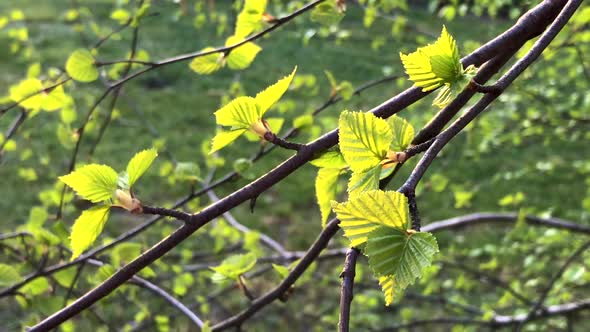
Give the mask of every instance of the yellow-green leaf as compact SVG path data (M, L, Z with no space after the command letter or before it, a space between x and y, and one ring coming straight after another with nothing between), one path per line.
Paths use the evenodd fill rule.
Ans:
M18 272L15 268L9 265L5 264L0 264L0 286L8 286L13 284L19 282L22 278Z
M42 109L49 112L57 110L67 105L71 102L71 97L65 94L63 87L61 85L54 88L51 92L47 93L42 93L43 100L42 105Z
M409 226L407 198L403 194L393 191L386 191L374 190L360 193L346 202L342 203L333 202L332 207L337 216L341 221L340 226L344 231L345 235L351 242L351 247L355 247L366 242L370 232L381 226L385 226L405 231Z
M247 129L238 129L236 130L226 131L222 131L218 132L216 136L212 140L212 146L211 150L209 154L216 152L228 145L237 139L241 135L247 131Z
M327 168L320 168L315 181L315 189L317 202L320 209L322 227L325 227L327 221L331 210L331 202L336 198L338 178L341 172L341 169Z
M236 21L235 36L242 38L261 28L263 23L262 18L266 8L267 0L245 0L244 6L242 10L238 16Z
M412 141L414 137L414 129L412 125L404 119L395 115L394 115L387 120L387 121L393 133L393 139L390 145L390 150L394 151L399 152L403 151L408 148Z
M437 95L433 101L433 105L442 108L446 107L460 92L462 92L469 83L471 79L475 74L476 70L474 66L472 65L465 69L462 76L455 80L452 84L446 83L439 91Z
M406 55L399 53L406 72L409 75L409 79L414 82L414 86L421 87L424 92L433 90L441 86L446 83L452 83L462 75L462 65L460 61L458 48L454 39L447 31L444 25L441 35L434 44L427 45L410 54Z
M75 80L82 82L90 82L94 81L99 77L99 73L95 65L95 61L92 55L89 50L83 49L78 49L71 54L67 60L66 65L66 70L69 75Z
M409 285L414 283L415 279L421 277L423 269L431 265L434 254L438 252L438 246L436 240L432 234L425 232L417 232L409 234L401 230L387 227L379 227L370 234L367 243L365 252L369 259L369 265L377 276L393 276L395 285L399 290L403 290Z
M340 22L344 16L343 11L339 7L336 1L328 1L322 3L318 5L312 10L311 15L311 20L326 26L329 26Z
M297 66L296 65L291 74L281 79L274 84L268 87L264 90L260 92L256 95L255 99L260 108L261 116L265 114L283 95L287 91L294 77L297 70Z
M321 168L335 168L340 169L344 168L348 166L341 153L337 150L330 150L332 151L327 151L323 153L318 157L309 162L314 166Z
M213 53L207 55L194 58L191 62L189 66L192 70L199 74L207 75L212 73L218 70L223 67L224 63L224 58L222 53ZM202 52L206 52L214 50L212 47L208 47L200 51Z
M343 111L339 120L339 145L344 158L353 171L364 171L379 165L386 155L393 136L391 129L386 121L377 117L371 113Z
M10 98L16 102L20 102L20 106L27 109L36 110L40 108L42 104L43 100L43 96L40 92L43 88L41 81L33 78L29 78L22 81L17 85L10 87Z
M217 125L229 126L233 129L248 129L251 125L260 121L261 117L260 109L255 99L251 97L238 97L214 113L215 114Z
M82 212L79 218L74 223L70 237L71 241L71 246L73 253L71 260L76 258L89 247L91 246L102 231L109 215L110 207L108 206L96 206Z
M386 307L387 306L388 306L393 302L394 298L398 292L395 286L395 281L393 276L381 276L383 277L379 277L379 284L381 287L384 294Z
M230 69L237 70L248 68L254 60L256 56L262 49L261 47L251 42L239 46L233 49L226 58L227 65ZM225 42L225 46L230 46L239 43L243 38L236 36L230 36Z
M154 149L146 149L136 154L129 162L127 166L128 182L130 188L137 181L150 166L158 155L157 151Z
M117 9L111 12L110 18L117 21L120 25L127 23L131 17L131 15L127 10L120 8Z
M255 265L257 260L256 257L252 252L247 254L240 254L231 256L223 260L221 264L215 267L210 268L217 273L213 277L213 281L221 281L226 278L229 279L237 279L241 275L247 272L252 269Z
M117 173L110 167L105 165L91 164L82 167L70 173L70 174L59 177L59 179L74 190L80 196L94 203L101 202L111 198L117 188Z
M378 189L381 171L382 167L378 165L368 170L362 171L353 172L349 181L347 190L350 198L357 196L359 193L367 191L374 190Z

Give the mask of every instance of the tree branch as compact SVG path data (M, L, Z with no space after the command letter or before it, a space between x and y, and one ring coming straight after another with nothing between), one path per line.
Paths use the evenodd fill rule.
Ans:
M340 332L349 332L350 318L350 307L352 302L356 263L357 258L359 254L359 250L355 248L349 248L346 253L346 257L343 269L340 275L342 281L340 295L340 316L338 325Z
M265 175L239 190L192 216L191 221L148 250L118 271L105 281L67 307L52 315L33 327L31 331L39 331L53 328L91 305L110 293L136 273L175 247L197 230L214 218L242 203L256 197L261 193L286 177L313 158L317 153L335 145L337 141L337 129L306 145L307 149L302 149L294 156L290 158ZM523 31L536 31L552 20L554 11L559 10L561 4L557 1L540 3L532 12L540 15L528 15L526 19L522 19L512 28L503 34L474 52L463 60L463 65L480 64L495 56L497 52L505 48L506 44L522 38ZM380 117L387 117L398 112L426 95L417 88L411 88L371 110L376 115ZM127 79L137 77L137 73L130 75ZM438 141L438 138L433 145L428 151L432 150ZM125 82L119 80L119 85Z
M218 323L212 327L212 331L220 331L231 327L238 326L251 317L261 309L275 300L280 298L295 282L316 259L324 248L325 249L330 240L336 233L339 229L339 220L334 218L329 222L313 244L310 247L305 255L285 279L281 282L279 286L253 301L249 307L236 315L228 318Z

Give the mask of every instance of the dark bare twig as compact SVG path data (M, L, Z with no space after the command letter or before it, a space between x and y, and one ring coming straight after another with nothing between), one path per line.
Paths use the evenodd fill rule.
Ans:
M298 151L304 147L305 147L305 144L296 143L288 141L285 139L279 137L275 134L271 132L267 132L264 136L264 139L269 142L285 149Z
M236 315L222 321L216 324L212 327L212 331L220 331L231 327L238 326L248 319L261 309L275 300L280 298L295 282L316 259L320 253L327 245L331 238L335 235L339 228L339 220L333 218L326 226L304 256L279 286L253 301L249 307Z
M263 233L259 233L259 238L261 242L269 248L275 251L282 257L286 257L289 253L281 244L273 239L269 236ZM234 217L231 213L227 212L222 215L228 222L231 226L243 233L247 233L251 231L250 229L242 224L237 220ZM212 202L216 203L219 199L213 190L210 190L207 193Z
M497 277L472 268L464 264L458 262L454 262L446 260L442 260L439 262L445 266L461 270L468 273L476 277L481 281L483 281L497 287L504 289L508 292L515 298L527 305L532 305L532 301L525 296L521 294L513 288L506 282Z
M145 214L149 214L163 216L172 217L176 219L181 220L185 222L190 222L192 215L183 211L158 207L155 207L144 205L142 207L142 212Z
M76 272L64 297L63 307L65 307L66 306L71 295L80 276L83 269L85 265L85 261L77 267Z
M443 230L451 230L469 226L487 223L508 223L512 224L517 222L519 217L518 213L475 213L444 220L436 221L424 226L422 231L435 232ZM528 215L524 217L524 222L530 225L554 228L565 230L575 233L590 235L590 227L566 220L555 218L545 218Z
M340 277L342 280L340 295L340 316L338 325L340 332L350 332L350 309L353 298L353 293L355 273L356 261L359 254L359 250L355 248L349 248L346 253L346 257Z

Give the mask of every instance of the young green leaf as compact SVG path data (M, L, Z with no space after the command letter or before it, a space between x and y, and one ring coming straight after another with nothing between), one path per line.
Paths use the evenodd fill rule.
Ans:
M369 235L372 231L381 226L386 226L404 231L409 228L408 207L407 199L403 194L392 191L386 191L374 190L361 193L344 203L332 203L333 210L341 221L340 226L344 231L345 235L351 242L351 247L357 246L366 242Z
M228 67L233 70L239 70L247 68L254 60L256 56L262 49L261 47L254 43L248 42L234 49L227 55L226 59ZM239 42L242 40L241 37L233 36L228 38L226 42L226 46L230 46Z
M285 278L289 275L290 271L288 268L282 265L274 264L272 264L273 269L278 273L280 277L284 279Z
M395 278L392 276L381 276L383 277L379 277L379 284L381 287L384 294L386 307L387 306L389 306L393 301L398 291L395 284Z
M394 115L387 120L387 121L393 133L393 140L392 140L389 148L394 151L399 152L403 151L407 149L411 143L414 137L414 129L412 125L404 119L395 115Z
M362 192L378 189L382 166L378 165L370 169L362 171L353 172L348 183L347 193L349 193L349 197L354 197Z
M340 116L339 123L339 145L344 158L353 171L364 171L378 165L386 156L390 143L393 138L393 134L390 127L386 121L377 117L371 113L343 111Z
M344 16L343 12L335 1L329 1L318 4L312 11L311 14L311 20L326 26L337 24L341 21Z
M463 69L460 61L458 48L455 41L443 25L441 35L434 44L427 45L410 54L406 55L399 53L406 72L409 76L409 79L414 82L414 86L421 87L424 92L433 90L441 86L446 83L452 83L459 78L462 74Z
M238 130L224 131L219 131L216 135L212 140L212 146L209 154L212 154L220 150L226 146L230 144L247 131L247 129L236 129Z
M117 188L117 173L110 167L105 165L91 164L82 167L70 174L59 177L59 179L74 190L80 196L94 203L102 202L113 197L114 192Z
M147 149L140 152L136 153L134 157L130 160L127 166L128 182L131 188L134 184L144 173L150 166L158 155L156 149Z
M224 64L224 58L222 53L214 53L195 58L191 62L189 66L192 70L199 74L205 75L210 74L222 68ZM211 47L208 47L200 51L205 52L210 51L215 49Z
M33 78L29 78L22 81L17 85L10 87L10 98L16 102L20 102L20 106L27 109L35 110L40 108L43 101L43 97L41 93L39 93L43 88L41 81Z
M318 157L314 159L310 162L313 166L321 168L336 168L340 169L345 168L348 166L341 153L337 150L328 151L323 153Z
M327 221L331 210L331 202L336 198L338 178L342 170L331 168L320 168L315 181L315 189L317 201L320 209L322 227L325 227Z
M414 283L415 279L421 277L423 269L431 265L434 254L438 252L438 246L436 240L432 234L424 232L407 233L399 229L387 227L379 227L372 232L369 236L366 247L366 254L369 258L369 265L377 276L394 276L396 287L403 290L409 285Z
M0 264L0 286L3 286L2 287L11 285L20 281L22 278L18 272L15 268L9 265L5 264Z
M213 280L222 280L223 278L218 277L222 276L228 279L237 279L241 275L247 272L252 269L255 265L257 260L255 255L251 253L243 254L233 255L223 260L221 264L215 267L211 267L211 270L215 271L220 276L216 276Z
M267 5L267 0L245 0L244 6L242 10L238 16L236 21L235 36L242 38L247 36L253 32L261 28L263 23L262 19Z
M174 177L179 180L190 181L201 181L200 175L201 173L199 165L195 163L191 162L178 162L174 170Z
M47 93L42 93L43 100L41 108L44 110L49 112L57 110L66 106L72 102L71 97L65 94L63 86L56 86L51 92Z
M88 50L84 49L78 49L71 54L67 60L66 65L66 70L68 74L75 80L82 82L90 82L94 81L99 77L99 73L95 65L95 61L93 56Z
M291 74L281 79L274 84L268 87L264 90L260 92L256 95L255 99L260 108L261 116L265 114L283 95L289 87L294 77L297 70L297 65L291 73Z
M217 125L228 126L233 130L219 132L213 139L210 153L214 153L232 142L247 131L262 137L269 131L274 130L275 135L279 130L283 123L283 119L271 119L267 122L261 118L269 108L280 99L287 89L295 73L296 67L291 75L280 80L275 84L257 94L256 98L248 97L238 97L214 113L216 117Z
M259 121L261 117L261 112L256 100L251 97L238 97L214 113L218 125L229 126L233 129L248 129L252 125Z
M438 107L443 108L449 104L460 92L464 90L469 83L471 79L475 76L476 68L472 65L464 70L463 75L456 80L451 84L447 83L440 89L437 95L433 101L433 105Z
M72 260L78 257L84 251L91 246L102 231L105 224L108 218L110 210L110 206L101 205L93 207L82 212L79 218L74 223L70 237L71 241L71 246L73 253Z

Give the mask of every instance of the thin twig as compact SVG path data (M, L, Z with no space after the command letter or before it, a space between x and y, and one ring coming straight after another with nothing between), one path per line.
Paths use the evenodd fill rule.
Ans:
M350 312L353 295L356 261L359 254L359 250L355 248L349 248L346 253L346 257L342 272L341 271L340 278L342 279L340 295L340 313L338 325L340 332L350 332Z

